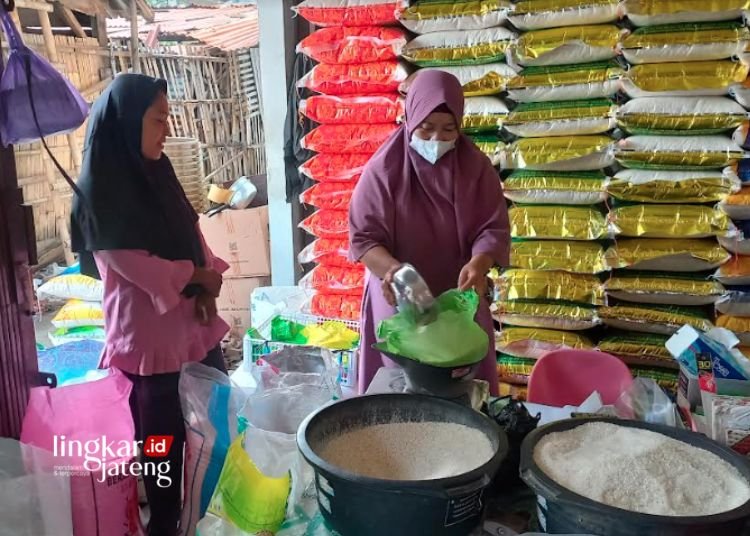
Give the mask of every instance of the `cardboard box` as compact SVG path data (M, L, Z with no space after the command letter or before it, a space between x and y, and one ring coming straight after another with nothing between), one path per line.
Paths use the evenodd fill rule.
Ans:
M224 274L225 278L242 278L267 276L271 274L270 252L268 218L268 206L259 208L240 210L226 210L210 218L204 215L200 216L200 227L203 233L207 244L214 254L230 264L230 270Z
M224 279L221 294L217 301L217 308L220 317L231 326L229 337L234 340L242 341L245 333L251 327L251 296L254 289L269 285L270 277L247 277L245 278L236 278Z

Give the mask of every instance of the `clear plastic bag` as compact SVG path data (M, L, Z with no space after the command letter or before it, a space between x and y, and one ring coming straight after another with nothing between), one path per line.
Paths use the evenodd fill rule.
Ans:
M644 422L682 428L683 426L676 406L653 379L639 377L634 379L630 389L622 394L615 406L618 417L637 420Z
M333 354L327 350L304 346L292 346L262 357L261 361L248 365L251 374L257 383L257 394L270 389L280 389L303 385L311 385L321 388L327 393L328 399L339 399L341 395L341 389L337 382L339 372L337 362Z

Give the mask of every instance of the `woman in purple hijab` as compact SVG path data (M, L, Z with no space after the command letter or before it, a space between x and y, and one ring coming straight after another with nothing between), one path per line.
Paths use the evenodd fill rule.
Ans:
M493 265L508 266L510 240L508 215L499 177L488 159L460 129L464 108L463 88L454 76L440 71L424 71L417 76L406 99L406 121L369 162L355 191L350 209L350 254L353 260L363 262L368 270L361 322L361 351L359 369L359 392L364 393L381 366L395 366L392 362L373 349L378 323L396 313L395 300L390 285L394 272L404 263L411 263L423 277L435 296L451 289L475 289L482 298L476 320L490 336L490 346L477 376L489 382L492 395L498 394L493 325L487 298L487 273Z

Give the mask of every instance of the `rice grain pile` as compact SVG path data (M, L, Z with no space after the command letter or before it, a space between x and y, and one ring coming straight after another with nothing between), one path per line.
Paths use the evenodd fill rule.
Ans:
M447 478L471 471L481 466L493 457L494 450L488 438L481 431L459 424L436 422L394 422L351 430L330 439L323 447L319 453L324 460L344 470L358 475L386 480L404 480L411 481Z
M535 447L534 460L543 472L557 483L573 492L600 503L630 511L665 516L697 516L712 515L731 510L750 500L750 486L737 470L714 454L655 432L603 423L589 423L567 431L546 435Z

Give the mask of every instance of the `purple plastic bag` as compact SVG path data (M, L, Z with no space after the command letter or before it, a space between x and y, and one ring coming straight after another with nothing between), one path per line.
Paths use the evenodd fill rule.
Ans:
M24 45L20 35L8 13L0 8L0 20L10 46L10 51L7 65L0 76L0 141L4 146L35 141L47 136L71 132L83 124L89 112L89 106L74 86L43 58ZM29 92L29 79L31 83ZM31 104L33 98L33 109Z

